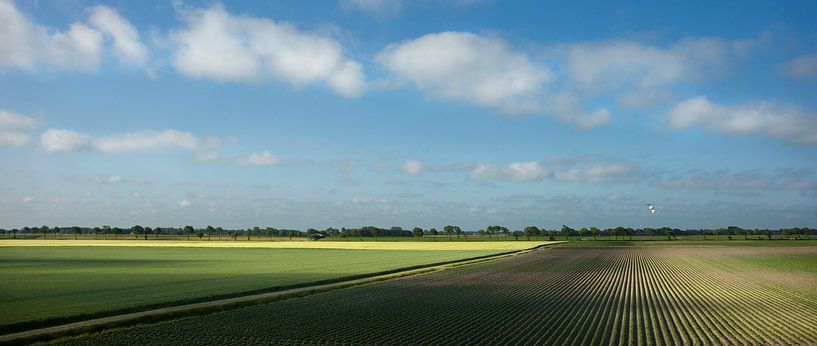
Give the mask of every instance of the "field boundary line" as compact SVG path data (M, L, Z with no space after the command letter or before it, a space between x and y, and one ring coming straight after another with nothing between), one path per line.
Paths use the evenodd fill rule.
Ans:
M235 309L247 306L257 305L316 294L338 289L375 283L388 280L434 272L515 256L552 247L561 243L539 245L531 248L511 251L488 255L444 262L440 262L418 267L399 268L387 273L374 273L370 276L335 282L235 297L154 309L104 317L47 327L0 335L0 344L26 344L38 341L43 341L109 329L148 323L153 323L185 317Z

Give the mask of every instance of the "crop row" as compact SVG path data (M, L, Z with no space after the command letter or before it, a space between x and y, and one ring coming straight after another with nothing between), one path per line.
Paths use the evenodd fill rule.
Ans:
M442 344L654 344L817 344L817 303L800 291L775 284L749 270L728 269L717 264L718 254L685 249L608 248L604 249L553 249L493 262L264 305L147 326L141 326L63 341L78 344L188 343L203 340L214 343L317 344Z

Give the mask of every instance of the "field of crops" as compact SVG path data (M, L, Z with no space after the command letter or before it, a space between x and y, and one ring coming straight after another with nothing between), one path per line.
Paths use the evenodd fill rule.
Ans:
M377 250L440 251L512 251L526 249L542 245L560 243L564 241L482 241L478 242L464 241L370 241L302 241L220 241L194 240L190 241L182 240L143 240L139 239L119 240L53 240L33 239L19 240L0 240L0 252L3 248L16 247L116 247L181 248L223 248L256 249L327 249L350 250Z
M59 341L69 344L180 344L202 339L215 344L240 343L277 344L360 343L387 344L409 343L426 344L500 344L523 343L550 344L817 344L817 247L620 247L573 248L560 247L490 262L257 306L151 325L131 327Z
M329 244L326 248L314 247L317 242L274 242L257 244L269 248L246 248L234 246L233 242L94 241L79 241L9 240L0 245L0 330L18 330L44 326L43 321L75 320L117 312L132 311L151 306L155 307L304 285L416 266L489 255L541 244L483 244L449 243L445 245L398 243L369 244L365 242ZM195 243L208 248L191 247ZM305 248L291 248L301 244Z

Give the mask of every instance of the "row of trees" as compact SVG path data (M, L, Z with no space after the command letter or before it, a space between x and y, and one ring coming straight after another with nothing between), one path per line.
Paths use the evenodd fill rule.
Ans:
M408 230L399 227L383 228L368 226L357 228L329 228L318 230L311 228L306 231L290 229L263 228L233 229L226 230L220 227L208 226L204 228L196 228L188 225L180 228L168 227L146 227L136 225L126 229L108 226L85 228L76 226L68 227L26 227L10 230L0 229L0 236L16 238L18 233L30 235L39 233L44 239L51 235L55 238L86 236L90 235L105 239L111 238L115 239L125 235L147 239L159 239L159 235L184 236L188 239L192 237L213 239L245 237L249 240L262 237L308 237L314 239L329 237L413 237L446 235L450 239L476 235L492 237L508 237L513 236L516 240L523 236L529 239L533 237L547 237L552 240L560 236L569 239L574 236L599 238L599 236L617 239L631 238L635 236L657 236L675 239L680 235L695 235L702 236L706 239L711 236L715 239L743 236L747 240L749 236L771 239L775 235L798 239L802 237L807 238L817 230L809 228L787 228L778 230L764 229L744 229L736 226L714 229L692 229L684 230L667 227L635 229L622 227L608 228L603 230L595 227L583 228L576 230L564 224L560 230L540 228L536 226L529 226L520 231L512 231L507 227L499 225L492 225L474 232L464 232L459 226L445 225L440 233L436 228L425 229L418 227Z

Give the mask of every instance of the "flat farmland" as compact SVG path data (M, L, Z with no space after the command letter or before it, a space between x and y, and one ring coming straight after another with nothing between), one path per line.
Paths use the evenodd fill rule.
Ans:
M495 254L541 245L548 242L490 243L440 243L436 247L431 244L354 242L322 245L317 242L243 242L81 241L8 240L0 242L0 307L0 329L21 330L62 322L79 320L116 313L289 288L418 266Z
M763 246L664 246L558 247L449 270L338 290L295 299L155 324L118 329L57 341L66 344L180 344L203 340L217 344L239 343L264 344L565 344L817 344L817 246L776 246L770 242Z

